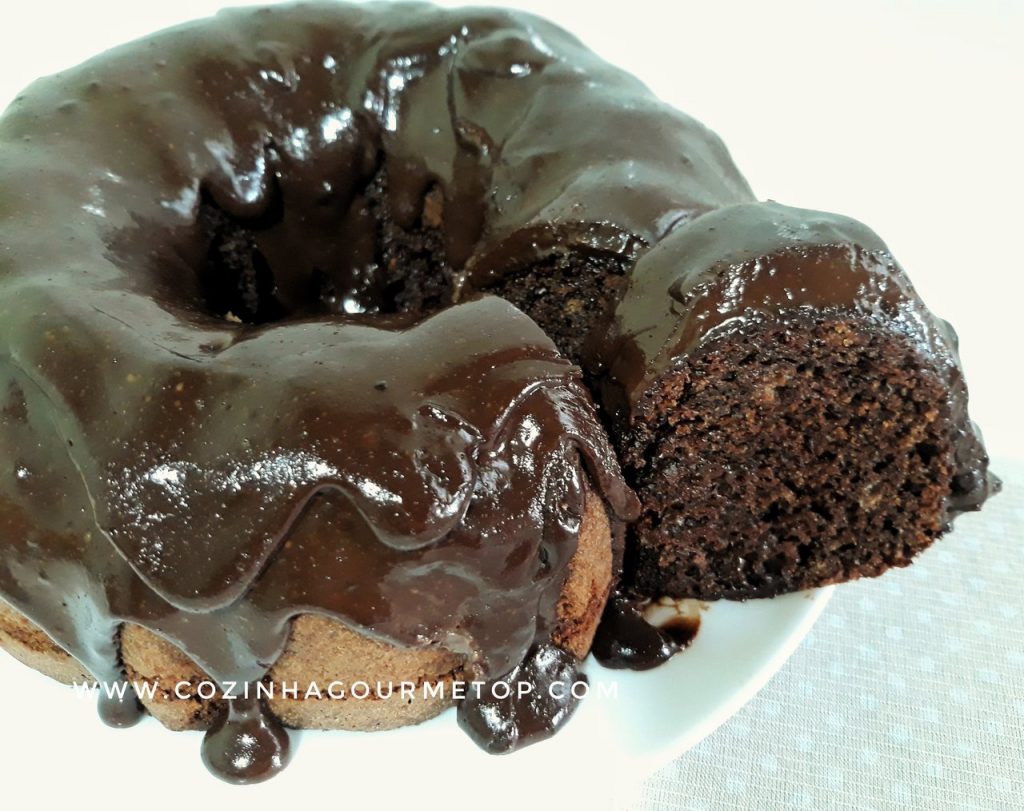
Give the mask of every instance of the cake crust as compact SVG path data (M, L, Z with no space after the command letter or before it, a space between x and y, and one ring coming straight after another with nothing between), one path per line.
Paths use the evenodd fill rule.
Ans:
M378 684L393 683L395 692L387 698L276 697L269 700L271 711L287 726L304 729L384 730L422 722L451 707L452 682L471 678L465 667L465 657L438 646L421 649L404 648L367 637L332 618L306 614L293 620L286 648L267 676L269 683L294 685L303 697L312 683L325 695L331 682ZM140 697L146 710L170 730L209 729L224 714L224 700L200 700L195 689L202 682L212 683L211 677L176 646L142 626L128 623L120 629L120 656L127 679L134 683L153 683L161 689ZM585 659L613 583L612 532L602 499L588 487L577 549L571 560L558 602L558 624L553 641L578 659ZM29 667L65 684L96 683L87 670L30 620L7 603L0 600L0 647ZM397 688L403 681L416 684L411 702L400 697ZM442 698L427 694L421 688L424 682L442 686ZM189 683L178 692L191 696L185 700L174 695L175 685Z

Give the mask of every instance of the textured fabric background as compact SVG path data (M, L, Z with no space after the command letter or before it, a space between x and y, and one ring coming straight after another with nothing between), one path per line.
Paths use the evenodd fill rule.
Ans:
M908 569L838 588L820 621L787 664L751 703L705 741L639 786L626 791L618 806L632 809L928 809L934 811L977 809L1024 809L1024 461L996 460L993 465L1005 488L981 513L961 516L954 530Z

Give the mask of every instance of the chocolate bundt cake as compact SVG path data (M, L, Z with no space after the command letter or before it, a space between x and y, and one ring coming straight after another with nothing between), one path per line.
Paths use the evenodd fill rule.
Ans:
M171 728L208 727L206 761L228 779L255 779L284 765L288 739L279 726L379 729L423 720L451 698L365 701L251 695L228 701L226 684L333 681L543 683L574 677L614 583L627 595L743 599L820 586L903 566L941 534L959 511L978 508L995 483L971 420L952 329L929 313L884 244L866 227L844 217L757 201L717 137L553 25L528 15L488 10L443 11L426 5L314 3L231 11L149 37L30 86L0 118L0 460L0 644L31 665L63 680L216 682L222 694L183 700L166 689L141 700ZM572 698L499 698L491 691L459 702L460 723L486 748L503 752L552 732L572 711ZM127 723L135 706L133 693L103 702L110 721ZM606 630L632 627L627 600L614 599Z

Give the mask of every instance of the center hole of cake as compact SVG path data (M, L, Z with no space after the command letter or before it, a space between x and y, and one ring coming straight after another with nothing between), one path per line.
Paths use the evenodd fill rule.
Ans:
M421 212L411 228L394 225L386 202L387 176L380 171L363 191L343 199L327 190L313 199L293 201L276 192L259 216L241 217L231 214L207 191L200 199L199 229L206 246L199 273L199 284L206 312L235 323L256 325L328 315L356 318L401 313L425 315L452 302L453 275L446 262L440 230L444 196L437 185L424 189Z

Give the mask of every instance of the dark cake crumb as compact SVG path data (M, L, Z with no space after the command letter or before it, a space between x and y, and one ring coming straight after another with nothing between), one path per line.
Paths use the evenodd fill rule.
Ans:
M379 236L377 241L384 293L385 311L430 313L452 302L454 285L451 270L447 265L440 227L443 214L443 194L438 186L433 186L425 192L419 221L411 228L404 228L397 224L387 203L388 176L386 167L382 167L368 187L367 197L378 224Z
M581 351L588 335L608 314L620 297L626 280L624 262L617 256L581 252L555 255L521 272L510 274L490 287L489 292L502 296L527 314L544 329L562 353L578 364L581 360Z
M511 272L487 287L484 292L503 297L528 315L541 326L563 354L578 364L586 337L614 307L624 287L626 267L622 258L616 255L577 251L559 253L521 270ZM386 167L382 167L368 186L366 194L379 228L378 248L386 302L384 311L428 313L452 303L456 295L455 279L446 257L442 233L445 204L443 192L439 185L431 186L424 192L420 217L410 229L396 223L388 204L388 179Z
M705 599L768 596L881 573L891 566L905 566L944 530L944 507L954 466L945 388L908 338L868 320L821 313L751 327L715 342L668 376L648 396L642 421L620 441L624 469L644 504L644 515L631 529L626 562L628 583L639 592L684 595Z
M213 314L231 321L258 324L277 320L284 315L284 309L275 296L275 284L273 272L254 240L253 231L259 228L259 223L242 224L224 212L208 195L204 195L200 203L199 224L209 242L209 246L200 275L200 283L207 307Z

